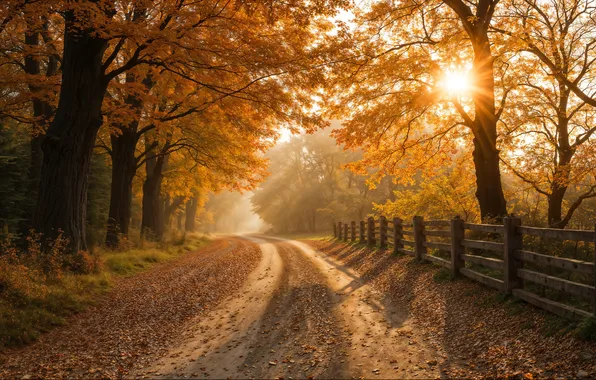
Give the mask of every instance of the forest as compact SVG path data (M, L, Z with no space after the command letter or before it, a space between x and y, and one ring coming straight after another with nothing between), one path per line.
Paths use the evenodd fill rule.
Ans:
M246 295L269 291L261 282L270 271L274 282L309 283L284 298L279 310L326 316L309 322L321 337L334 329L331 306L343 294L332 286L356 283L342 271L333 282L321 274L338 268L304 259L325 253L340 258L355 254L315 240L311 247L277 241L293 234L331 234L336 223L388 217L396 232L400 225L392 219L420 216L445 222L457 217L481 230L503 231L503 221L520 217L526 232L539 228L594 231L596 216L596 0L220 0L1 0L0 5L0 348L28 344L107 294L93 315L82 319L100 329L97 348L109 354L86 356L98 361L92 368L81 360L82 374L101 377L100 366L116 368L106 377L120 378L133 375L133 356L154 355L152 341L166 344L168 327L177 332L188 319L208 312L227 296L243 289ZM409 297L418 278L431 281L423 268L406 266L403 273L409 285L402 298L396 275L369 286L378 286L398 303ZM252 372L249 356L237 377L276 377L274 370L295 360L290 356L265 362L262 372ZM470 308L439 289L427 299L443 294L442 308L457 317ZM584 263L579 293L594 294L593 262ZM348 372L316 372L327 378L379 375L380 368L352 369ZM268 321L286 331L299 331L281 311ZM73 365L61 363L66 368L48 369L43 376L62 377ZM361 304L346 306L353 316L373 314ZM508 246L491 235L476 247ZM581 245L583 261L595 257L590 241ZM6 372L0 367L0 377L30 376L34 371ZM472 291L456 282L448 284L454 295ZM29 365L38 359L16 354L12 360ZM438 356L424 358L425 368L434 368ZM505 259L489 257L481 261L496 266ZM115 340L129 347L117 352L110 348ZM113 331L112 319L122 322L122 333ZM408 336L402 351L420 341ZM266 304L253 315L267 316ZM378 275L379 268L368 268L366 275ZM474 326L490 325L490 315ZM312 378L307 370L291 376ZM553 281L569 285L571 276ZM226 371L211 373L218 377L230 377ZM247 310L262 306L246 301ZM551 372L565 377L578 372ZM304 354L315 346L304 342ZM134 275L147 270L147 280ZM197 364L196 373L210 374ZM567 236L587 236L571 230ZM550 246L540 239L539 249ZM219 328L209 325L202 332Z
M275 228L282 230L315 230L346 214L396 211L460 214L470 220L496 219L513 212L532 224L560 228L590 226L596 189L593 168L594 100L593 5L590 1L501 1L375 2L365 5L330 0L284 4L270 1L188 2L182 1L122 1L49 2L30 0L10 0L1 5L1 149L2 193L0 211L3 234L27 235L31 229L50 240L61 234L74 252L87 250L90 243L114 248L134 229L150 240L159 240L170 228L194 231L210 192L259 189L253 199L256 212ZM310 134L327 126L320 141L307 135L269 152L282 129ZM270 193L276 193L275 201L288 206L288 216L276 215ZM290 209L298 203L309 205L296 212Z

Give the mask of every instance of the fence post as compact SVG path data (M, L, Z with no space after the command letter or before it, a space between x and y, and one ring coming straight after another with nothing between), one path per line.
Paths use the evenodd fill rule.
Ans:
M333 234L334 238L337 238L337 226L334 221L333 226Z
M356 235L356 228L355 221L351 221L351 226L350 224L351 230L351 242L354 242L356 238L355 233Z
M338 239L341 240L342 238L342 233L343 231L342 226L342 222L340 222L342 221L338 222L338 228L339 232L338 235Z
M396 254L400 251L398 250L404 246L401 242L401 241L403 237L402 230L402 220L398 218L394 218L393 221L394 229L393 233L394 243L394 249L393 251L395 255Z
M388 222L385 216L381 216L380 219L380 248L383 249L387 247L387 238Z
M343 240L346 241L347 241L348 237L348 225L346 222L344 225L344 231Z
M426 246L425 248L423 244L425 240L424 230L423 217L421 216L413 216L413 227L415 247L415 257L417 261L421 261L423 255L427 253Z
M373 247L376 243L375 236L375 224L374 219L373 217L369 217L367 221L368 237L368 245Z
M461 244L461 241L465 238L464 221L458 215L455 218L451 220L451 278L454 279L459 273L459 269L465 266L465 263L461 256L464 252L464 248Z
M362 219L359 223L359 242L361 243L365 242L365 223Z
M513 289L520 288L523 286L522 281L517 274L517 270L521 268L523 264L522 261L515 257L515 251L523 249L523 239L522 234L517 231L516 227L521 226L521 219L513 217L506 217L503 219L504 229L504 281L504 292L510 294Z

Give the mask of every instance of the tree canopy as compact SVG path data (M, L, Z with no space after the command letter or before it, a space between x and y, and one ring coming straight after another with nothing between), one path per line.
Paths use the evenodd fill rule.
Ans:
M104 244L115 248L133 232L159 240L169 228L197 229L197 221L211 222L218 218L209 211L209 192L255 190L252 200L255 211L278 231L313 230L346 215L361 219L370 213L456 213L471 219L494 220L513 212L531 216L535 223L563 229L589 217L596 192L594 152L595 113L594 66L594 3L587 0L374 1L363 3L335 0L277 2L271 1L103 0L67 1L9 0L0 4L0 87L1 159L3 228L24 235L31 228L50 238L64 233L74 251L87 249L86 227L98 228ZM282 130L310 135L275 144Z

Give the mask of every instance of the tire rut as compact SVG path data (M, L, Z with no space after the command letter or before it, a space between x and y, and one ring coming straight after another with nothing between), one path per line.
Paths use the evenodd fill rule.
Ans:
M343 378L348 377L344 370L344 361L338 358L338 352L346 352L347 346L344 333L334 311L333 296L324 277L318 270L296 247L286 243L276 243L284 265L284 269L280 287L271 300L259 327L260 331L259 338L252 346L243 364L246 369L245 375L252 378Z

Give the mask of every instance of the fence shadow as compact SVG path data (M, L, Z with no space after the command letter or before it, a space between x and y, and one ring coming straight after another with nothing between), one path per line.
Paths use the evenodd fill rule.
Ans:
M446 270L431 263L419 263L409 256L394 255L387 250L372 250L362 245L347 245L342 242L335 242L325 247L321 247L321 251L358 273L362 283L370 284L383 295L382 301L388 321L392 312L402 313L403 318L411 318L437 346L437 367L441 372L441 377L487 376L492 377L514 376L522 377L526 374L549 376L577 376L578 369L585 368L589 371L596 356L596 342L583 342L576 339L567 331L558 332L556 337L548 336L553 327L561 326L562 320L519 300L464 278L450 280Z

